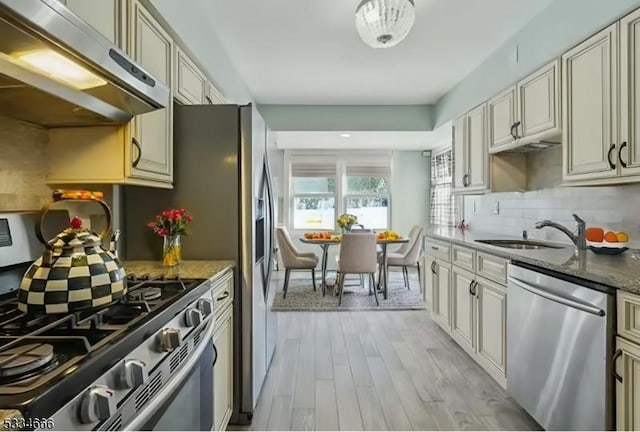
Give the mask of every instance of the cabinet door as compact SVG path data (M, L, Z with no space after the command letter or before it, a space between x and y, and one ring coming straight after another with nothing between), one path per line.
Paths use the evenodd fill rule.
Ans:
M433 310L433 314L434 318L445 330L449 331L450 327L450 287L451 265L436 259L435 272L433 282L434 295Z
M558 135L561 131L560 124L560 90L559 86L560 76L560 64L558 59L545 66L518 83L517 87L518 103L518 118L520 124L517 130L520 137L528 138L532 141Z
M207 81L205 76L181 48L176 46L176 53L175 94L176 99L185 104L190 104L195 105L204 103Z
M225 98L223 94L219 91L213 83L209 82L207 84L207 90L205 98L205 103L212 104L224 104L228 103Z
M489 129L490 137L489 142L491 150L510 144L515 140L512 134L512 130L515 134L515 129L512 128L515 122L515 113L516 109L515 98L515 88L511 87L492 99L488 102L489 118Z
M173 124L172 103L167 108L136 116L132 122L132 158L130 170L131 176L155 180L172 182L173 164ZM129 32L130 54L133 58L137 62L157 79L171 88L173 73L173 41L160 25L137 0L132 0L130 4L131 28Z
M615 365L616 373L623 381L616 380L616 430L640 430L640 346L631 343L617 336L616 347L621 354L618 358Z
M506 372L506 291L505 287L478 277L478 284L476 288L477 296L477 322L476 349L479 361L484 368L497 379L504 381Z
M121 8L122 0L57 0L62 3L77 16L92 27L115 45L120 47L122 43L121 36L121 20L122 12Z
M640 9L622 19L621 24L620 74L621 80L620 86L621 90L620 95L621 99L620 108L620 145L618 161L621 167L621 172L623 176L640 174L640 121L639 111L640 107L640 68L638 64L640 60Z
M432 310L432 306L434 297L434 284L436 277L435 271L436 262L435 258L428 255L426 255L423 262L422 281L421 281L423 288L423 299L427 307L427 309Z
M563 175L565 180L588 180L617 176L616 152L617 148L617 76L618 24L614 24L566 53L562 56L563 96L562 100L563 120Z
M468 155L467 160L468 166L469 184L468 189L473 190L477 190L488 189L489 184L488 179L489 172L488 163L488 148L487 143L488 139L487 126L487 106L485 102L468 113Z
M468 166L467 161L467 116L463 115L455 119L453 123L453 146L454 168L453 185L455 189L463 189L465 186L465 176L467 173Z
M470 288L474 281L474 275L453 265L452 270L452 277L451 288L452 297L451 301L452 305L452 314L451 318L452 336L463 348L470 352L474 350L474 299L475 297L471 295Z
M213 338L213 342L217 351L217 360L214 367L214 430L219 431L226 430L233 408L233 321L232 306L229 306L226 311L222 313L217 322Z

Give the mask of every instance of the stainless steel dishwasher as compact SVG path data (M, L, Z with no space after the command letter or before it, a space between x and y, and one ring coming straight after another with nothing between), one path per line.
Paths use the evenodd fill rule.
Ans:
M507 317L507 392L546 430L609 430L615 427L613 403L614 397L612 360L615 319L615 298L613 289L593 285L588 287L574 278L552 276L550 272L515 263L508 266Z

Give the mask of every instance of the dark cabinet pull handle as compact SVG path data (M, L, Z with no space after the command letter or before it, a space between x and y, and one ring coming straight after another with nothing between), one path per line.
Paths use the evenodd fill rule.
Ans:
M623 168L625 168L627 167L627 163L622 159L622 150L627 146L627 142L625 140L621 145L618 151L618 158L620 163Z
M473 286L475 282L473 279L469 284L469 294L471 295L475 295L473 291Z
M431 268L431 270L433 274L437 274L436 267L435 269L436 263L435 261L432 261Z
M617 360L623 353L621 349L618 349L613 356L612 361L614 369L614 375L616 380L621 383L623 382L623 377L618 374L615 368L615 364Z
M138 154L136 158L132 163L132 167L136 168L140 161L142 154L142 149L139 143L135 137L132 137L132 143L136 148L138 152Z
M477 297L478 296L478 292L477 288L479 284L477 281L474 281L473 288L473 295Z
M205 98L208 103L209 104L213 105L213 101L212 100L209 96L205 96Z
M464 187L468 187L470 183L469 180L470 175L468 173L463 176L462 181Z
M221 301L229 297L230 295L231 294L227 291L225 291L223 295L217 298L216 297L216 301Z
M611 158L612 153L615 149L615 144L611 144L607 156L608 162L610 166L611 169L615 169L616 167Z
M514 140L520 138L517 134L517 129L520 125L521 123L520 121L516 121L511 127L510 133Z
M431 246L432 249L437 251L438 250L440 249L436 246Z

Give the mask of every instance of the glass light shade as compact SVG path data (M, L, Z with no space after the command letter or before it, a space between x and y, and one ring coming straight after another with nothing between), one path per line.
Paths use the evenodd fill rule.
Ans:
M107 82L90 71L71 60L54 51L48 50L40 50L27 53L20 55L18 59L39 71L76 88L82 90L88 89L105 85Z
M377 48L386 48L394 46L401 42L408 34L412 27L415 20L415 9L413 0L363 0L356 9L356 27L363 41L372 47Z

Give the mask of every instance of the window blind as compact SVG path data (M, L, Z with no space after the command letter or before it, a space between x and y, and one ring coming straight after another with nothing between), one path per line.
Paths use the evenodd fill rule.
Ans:
M445 150L447 151L432 155L431 162L431 189L430 212L430 224L435 225L455 226L455 198L452 193L453 179L453 160L452 149Z
M323 159L319 158L316 160L309 158L292 158L291 163L291 177L336 177L336 161L331 159Z
M348 161L346 167L346 176L368 176L372 177L376 176L383 177L391 177L391 159L380 159L378 160L352 161Z

